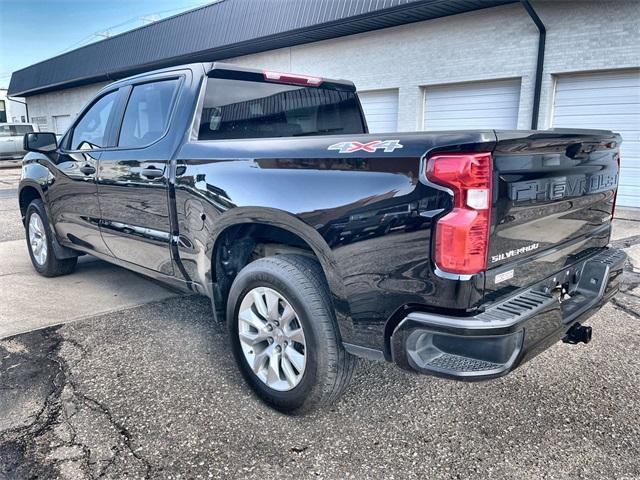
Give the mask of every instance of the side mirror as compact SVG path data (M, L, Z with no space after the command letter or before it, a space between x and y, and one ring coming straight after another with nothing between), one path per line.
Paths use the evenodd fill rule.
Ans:
M23 140L23 147L25 151L29 151L43 153L49 153L55 151L58 147L56 134L49 132L34 132L25 134Z

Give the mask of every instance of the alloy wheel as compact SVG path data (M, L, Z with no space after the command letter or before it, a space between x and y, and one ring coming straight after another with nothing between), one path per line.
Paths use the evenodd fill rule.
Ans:
M33 256L37 264L41 266L46 264L48 251L47 240L44 224L39 214L35 212L30 215L28 231L29 240Z
M302 379L307 361L307 352L304 331L297 314L285 297L273 289L265 287L256 287L248 292L242 300L238 315L238 333L241 347L247 363L257 377L270 388L279 391L287 391L296 387Z

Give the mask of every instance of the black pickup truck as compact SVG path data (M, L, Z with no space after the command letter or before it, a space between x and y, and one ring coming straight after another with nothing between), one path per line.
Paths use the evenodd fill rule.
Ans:
M217 63L188 65L135 76L108 85L91 101L59 143L51 132L26 134L19 202L34 268L45 277L71 273L79 255L89 254L210 298L216 319L228 322L230 345L244 378L260 397L284 412L298 412L333 401L343 392L353 374L356 356L393 362L408 370L459 380L482 380L504 375L558 341L588 343L592 330L581 323L617 293L625 253L608 247L618 181L620 136L608 131L580 130L516 131L462 131L370 134L352 82L250 69Z

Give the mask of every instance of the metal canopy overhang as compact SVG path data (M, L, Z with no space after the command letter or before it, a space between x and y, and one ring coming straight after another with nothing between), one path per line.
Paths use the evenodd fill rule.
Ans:
M221 0L215 3L171 17L49 59L12 73L8 94L12 96L26 96L103 81L110 81L151 70L188 63L208 62L344 36L518 2L519 0L331 0L324 1L277 0Z

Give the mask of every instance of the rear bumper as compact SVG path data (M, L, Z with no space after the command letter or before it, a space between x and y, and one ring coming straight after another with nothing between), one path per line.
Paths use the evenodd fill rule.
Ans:
M585 320L607 303L618 290L626 254L620 250L607 249L556 274L503 301L488 306L483 313L470 317L452 317L420 312L412 312L403 319L393 332L391 339L392 358L400 367L426 374L462 380L483 380L505 375L563 338L572 326ZM564 286L571 296L560 301L554 290L557 285Z

